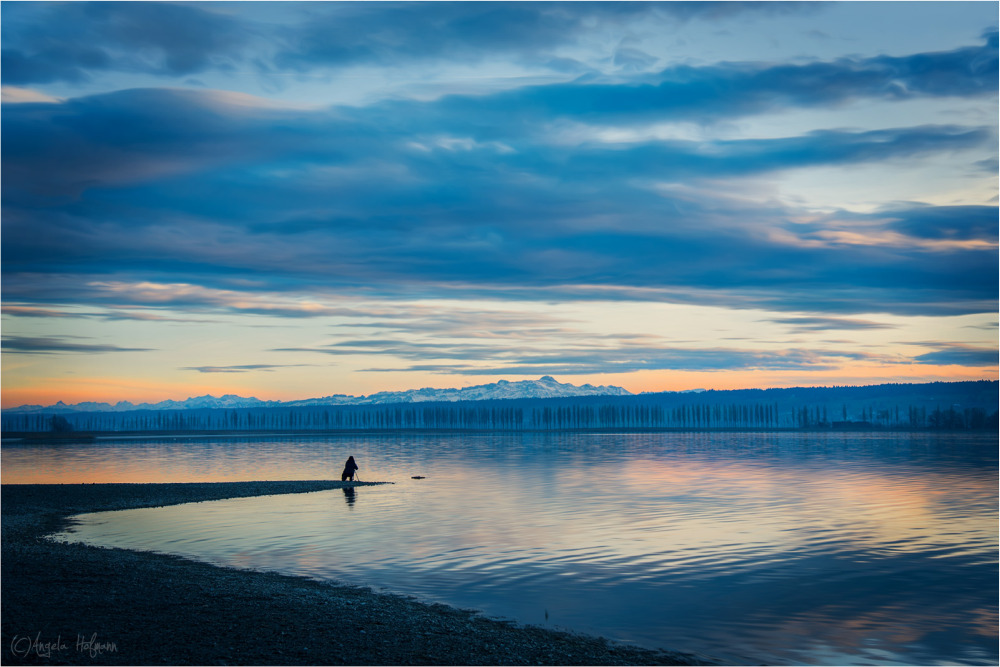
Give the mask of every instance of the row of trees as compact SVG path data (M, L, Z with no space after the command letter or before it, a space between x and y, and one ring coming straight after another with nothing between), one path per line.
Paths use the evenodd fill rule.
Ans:
M707 394L689 394L686 402L671 405L652 396L606 397L574 399L518 400L453 403L230 409L69 413L63 415L37 414L3 414L2 423L4 432L82 431L95 432L266 431L289 430L318 431L391 430L486 430L511 431L595 429L766 429L805 428L836 429L878 428L923 429L997 429L997 411L977 406L875 405L789 405L776 402L723 403L698 400Z

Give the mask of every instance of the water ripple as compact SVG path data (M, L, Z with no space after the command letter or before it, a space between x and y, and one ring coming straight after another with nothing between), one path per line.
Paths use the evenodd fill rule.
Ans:
M649 435L311 439L232 445L223 458L225 475L245 475L249 453L270 478L313 478L347 451L380 477L400 480L395 486L357 490L348 503L340 491L246 499L91 515L64 538L175 553L231 565L362 583L540 624L548 623L644 644L713 655L732 663L890 664L997 663L997 438L947 438L917 434L658 434ZM140 470L142 455L167 468L174 462L184 470L220 470L219 449L201 448L189 441L182 453L169 446L105 452ZM428 477L419 483L408 483L414 472ZM100 452L87 451L91 463Z

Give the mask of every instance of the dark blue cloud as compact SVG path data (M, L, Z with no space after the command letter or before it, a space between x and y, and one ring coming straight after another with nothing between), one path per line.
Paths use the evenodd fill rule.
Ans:
M690 178L722 177L809 167L877 162L930 153L981 147L994 138L991 128L967 128L951 126L918 126L861 132L823 130L796 137L771 139L719 141L667 141L646 143L630 148L592 146L551 151L541 150L530 158L541 168L540 160L549 160L548 168L559 166L562 178L573 178L578 174L585 179L612 168L616 173L644 174L652 178Z
M25 354L86 354L120 352L136 352L153 351L149 348L128 348L110 344L102 344L73 342L77 337L66 336L44 337L11 336L2 338L2 347L4 351Z
M234 4L235 12L211 3L109 2L38 3L9 3L4 12L2 62L3 80L8 86L58 82L79 83L108 72L141 73L181 79L204 72L252 71L264 75L361 64L391 65L431 60L475 62L505 56L522 57L562 72L580 66L555 52L559 47L575 43L594 26L652 19L676 23L696 19L713 21L737 15L818 12L820 3L739 2L597 3L282 3L283 21L269 21L266 12L247 12L244 5ZM997 88L997 32L988 31L981 46L900 57L883 56L794 65L766 63L723 63L709 67L671 66L643 84L623 85L585 81L515 90L489 99L457 96L450 101L456 114L482 113L601 118L664 114L677 118L714 118L760 112L774 107L832 105L859 98L902 99L927 96L975 96L994 93ZM649 67L655 60L631 44L621 44L608 56L623 66Z
M994 242L998 240L997 208L988 206L915 206L904 209L885 208L884 213L893 218L889 228L912 237L933 240L953 240L957 241L977 239Z
M166 178L178 173L191 173L237 162L272 158L305 161L321 146L327 147L321 156L329 162L336 159L338 150L330 145L338 136L316 125L329 123L329 118L311 119L289 111L279 116L263 111L235 114L231 105L220 102L218 94L176 90L138 89L70 100L63 104L22 104L5 106L2 122L3 150L5 195L77 196L86 189Z
M539 350L532 347L531 340L495 338L490 340L467 339L462 342L420 343L408 338L395 339L385 338L349 340L313 348L294 347L271 350L277 352L309 353L338 356L375 355L391 357L407 363L403 366L371 368L366 370L387 372L416 371L480 375L503 374L529 375L550 371L573 375L634 372L642 370L690 370L713 371L742 370L811 370L836 369L850 361L874 361L891 364L957 365L977 368L996 364L998 350L960 345L943 345L939 351L920 355L912 358L879 356L863 352L838 349L804 349L760 350L733 348L684 348L647 340L616 339L613 345L598 345L592 340L570 338L557 350Z
M18 317L49 318L60 318L75 317L77 316L63 311L35 307L33 306L16 306L4 305L2 309L2 314Z
M231 71L237 68L265 74L280 70L303 72L355 64L397 64L403 61L461 58L483 60L503 55L519 57L546 55L563 45L575 43L589 26L653 16L679 23L697 18L712 21L743 13L770 14L814 11L815 7L805 3L678 2L546 3L441 2L437 3L279 3L285 20L274 22L267 19L268 3L259 4L264 16L255 20L242 4L134 2L41 3L9 3L4 10L2 69L5 84L26 85L59 82L79 83L105 72L145 73L176 78L207 71Z
M109 321L132 321L186 323L210 323L214 320L204 319L193 319L172 317L148 311L124 311L111 309L104 312L83 312L75 310L62 310L20 305L9 305L5 304L2 310L3 314L13 317L86 319Z
M373 368L367 370L441 372L474 375L499 374L529 375L555 369L561 374L627 373L643 370L759 370L836 369L846 361L872 359L871 355L851 351L790 349L774 351L722 348L696 349L636 343L624 340L613 346L599 346L569 342L556 351L532 350L530 344L522 341L504 341L453 343L416 343L409 340L381 339L360 339L311 348L295 347L270 350L274 352L305 352L335 356L382 355L414 363L394 368ZM438 359L443 363L427 363Z
M516 298L599 298L614 289L614 298L643 298L841 314L878 311L911 314L969 313L991 309L997 297L996 207L903 206L869 215L840 213L802 225L794 209L727 198L728 182L781 170L928 158L976 148L976 160L996 145L992 127L920 126L867 131L825 130L789 138L703 142L663 141L626 146L553 144L540 113L586 118L596 107L576 103L603 89L600 114L693 113L742 113L772 104L812 104L886 93L885 80L902 81L911 95L977 95L996 86L995 40L986 45L946 53L789 66L737 65L671 69L657 85L562 84L483 96L305 111L233 103L224 94L171 90L131 90L52 103L5 105L2 118L3 298L42 303L72 292L83 303L118 304L102 283L147 280L225 290L250 279L264 281L269 292L304 290L367 290L504 295ZM180 291L168 306L226 310L230 301L203 292ZM328 313L252 303L241 311L300 317ZM649 186L658 181L686 183L686 192L658 191ZM845 232L874 238L870 244L844 238ZM136 305L150 305L140 290L132 292ZM829 91L811 90L827 80Z
M504 138L526 150L514 150L502 142L474 144L474 150L457 149L416 151L406 147L423 133L431 137L443 127L454 129L446 117L430 125L417 120L405 128L398 119L390 126L380 126L336 111L306 112L261 109L249 112L235 110L216 94L147 89L75 99L65 104L18 104L5 107L2 129L6 196L35 192L45 195L76 195L88 188L119 185L166 178L253 162L274 170L312 164L386 167L404 162L415 170L461 173L463 181L493 177L496 171L559 171L559 179L598 181L603 173L654 178L727 176L811 166L825 166L882 160L981 146L994 137L989 129L952 126L925 126L864 132L818 131L803 136L778 139L704 142L678 141L643 144L632 147L589 145L571 147L546 145L543 137L525 136L515 124ZM435 201L443 201L440 183Z
M943 348L937 351L916 356L913 361L921 364L940 365L955 365L971 367L996 367L998 363L998 350L994 348L984 348L955 344L942 347Z
M895 328L894 326L881 323L864 320L829 317L792 317L788 318L775 318L768 321L791 325L793 331L800 332L838 330L865 330Z
M607 25L628 20L658 18L678 23L696 19L713 21L739 14L772 14L815 11L805 3L703 2L621 2L565 3L437 2L433 3L361 3L333 5L328 11L320 5L311 13L308 22L281 31L284 45L275 58L274 65L280 68L307 71L320 67L359 64L379 64L395 66L404 61L443 59L483 60L501 55L530 56L536 60L561 46L574 43L595 24Z
M860 99L899 100L933 97L974 97L995 95L998 89L998 52L995 33L990 33L984 44L948 52L915 54L910 56L845 59L797 65L762 63L723 63L706 67L678 66L663 70L655 81L639 84L577 82L521 88L484 97L453 96L434 103L437 111L443 108L456 117L474 118L483 124L506 116L508 125L514 118L526 122L568 117L603 122L631 119L692 119L700 121L736 117L792 108L829 107Z
M30 53L12 48L0 48L0 67L3 71L3 80L5 84L16 85L47 83L62 81L73 83L78 83L88 79L91 70L108 68L111 59L103 49L78 45L53 45L34 53Z
M226 374L231 373L244 373L256 371L272 372L276 369L294 367L300 367L304 364L288 364L284 365L278 364L247 364L243 365L182 367L180 370L190 370L202 373L222 373Z
M824 221L811 226L787 222L793 211L726 200L710 190L699 196L672 196L635 187L637 179L683 175L688 179L747 176L785 167L843 164L961 148L984 140L980 130L917 128L863 133L825 132L792 139L718 143L709 159L685 142L627 149L538 147L537 151L509 154L489 149L417 151L400 140L326 112L313 115L273 112L230 118L195 95L140 91L82 100L69 105L20 105L3 116L4 242L2 249L5 299L37 296L46 275L92 275L69 288L85 300L100 298L86 284L108 274L226 289L229 280L267 275L270 290L328 288L422 289L421 285L449 285L458 290L501 289L512 295L565 293L563 286L586 285L671 290L673 300L705 300L704 290L742 291L738 304L837 312L976 312L996 297L996 254L991 248L952 248L929 252L920 248L844 245L826 239ZM935 216L927 206L852 218L866 231L890 230L920 239L932 238L932 226L955 230L937 236L994 242L997 230L985 222L997 213L990 207L951 207ZM243 311L300 317L325 313L252 305ZM172 306L198 305L199 294L180 293ZM782 230L801 245L774 238L766 230Z
M100 72L112 71L180 76L212 69L226 69L242 59L239 51L248 43L249 27L234 18L204 9L194 3L124 2L73 2L69 3L15 3L4 7L2 65L4 84L25 85L58 82L79 83Z

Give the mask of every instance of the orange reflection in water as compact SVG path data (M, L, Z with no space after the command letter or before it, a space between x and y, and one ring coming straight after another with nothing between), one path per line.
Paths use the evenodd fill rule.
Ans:
M140 467L131 472L125 471L119 466L97 466L80 469L68 464L64 467L56 467L56 469L19 469L15 471L1 470L2 484L81 484L104 483L155 483L195 481L183 476L178 477L175 471L166 472L145 470ZM222 478L214 478L196 481L215 482L220 481L239 481Z
M331 452L327 458L322 452L305 457L283 457L275 455L262 455L254 449L259 445L249 438L232 441L211 438L176 440L130 438L122 441L111 439L87 443L63 443L52 445L3 445L1 474L3 484L38 484L230 482L236 481L340 479L343 462L338 452Z
M782 647L781 664L877 664L882 658L906 664L932 664L889 657L884 651L950 632L956 645L974 636L996 638L996 615L985 608L979 582L997 546L996 460L979 466L975 447L953 451L930 436L755 434L571 435L567 436L314 439L272 444L266 441L128 442L129 454L88 465L86 444L74 448L76 471L64 457L59 470L117 481L170 481L149 471L155 462L180 481L332 477L348 452L357 455L365 480L389 479L397 485L357 493L356 503L338 493L248 499L121 513L111 526L129 541L142 534L174 544L248 567L267 568L278 562L294 573L367 572L376 567L408 593L427 594L425 574L456 576L455 591L480 586L478 595L510 595L513 603L572 613L591 597L599 601L589 628L607 622L625 637L646 618L660 618L639 641L659 643L661 630L752 655L761 646ZM976 439L983 451L995 452L996 440Z
M671 517L671 527L663 536L676 549L679 540L690 548L705 549L731 544L736 536L745 544L779 544L792 549L823 538L824 533L855 539L860 544L879 545L883 551L916 552L933 545L968 543L971 535L986 543L998 541L996 508L984 505L978 516L970 512L960 517L942 518L940 507L957 502L968 508L996 496L996 476L972 477L966 474L921 470L919 475L891 475L879 469L848 468L839 472L835 466L782 468L771 465L754 465L735 460L656 460L628 461L621 469L617 483L625 484L638 500L659 495L691 498L692 516L688 519ZM735 526L728 513L721 524L698 512L700 496L708 507L725 507L727 495L748 520ZM800 530L805 525L812 526L810 531Z

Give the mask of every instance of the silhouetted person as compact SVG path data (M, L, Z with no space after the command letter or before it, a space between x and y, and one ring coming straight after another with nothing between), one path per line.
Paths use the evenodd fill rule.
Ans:
M345 464L345 467L342 473L342 481L354 481L355 472L359 469L352 455L350 456Z

